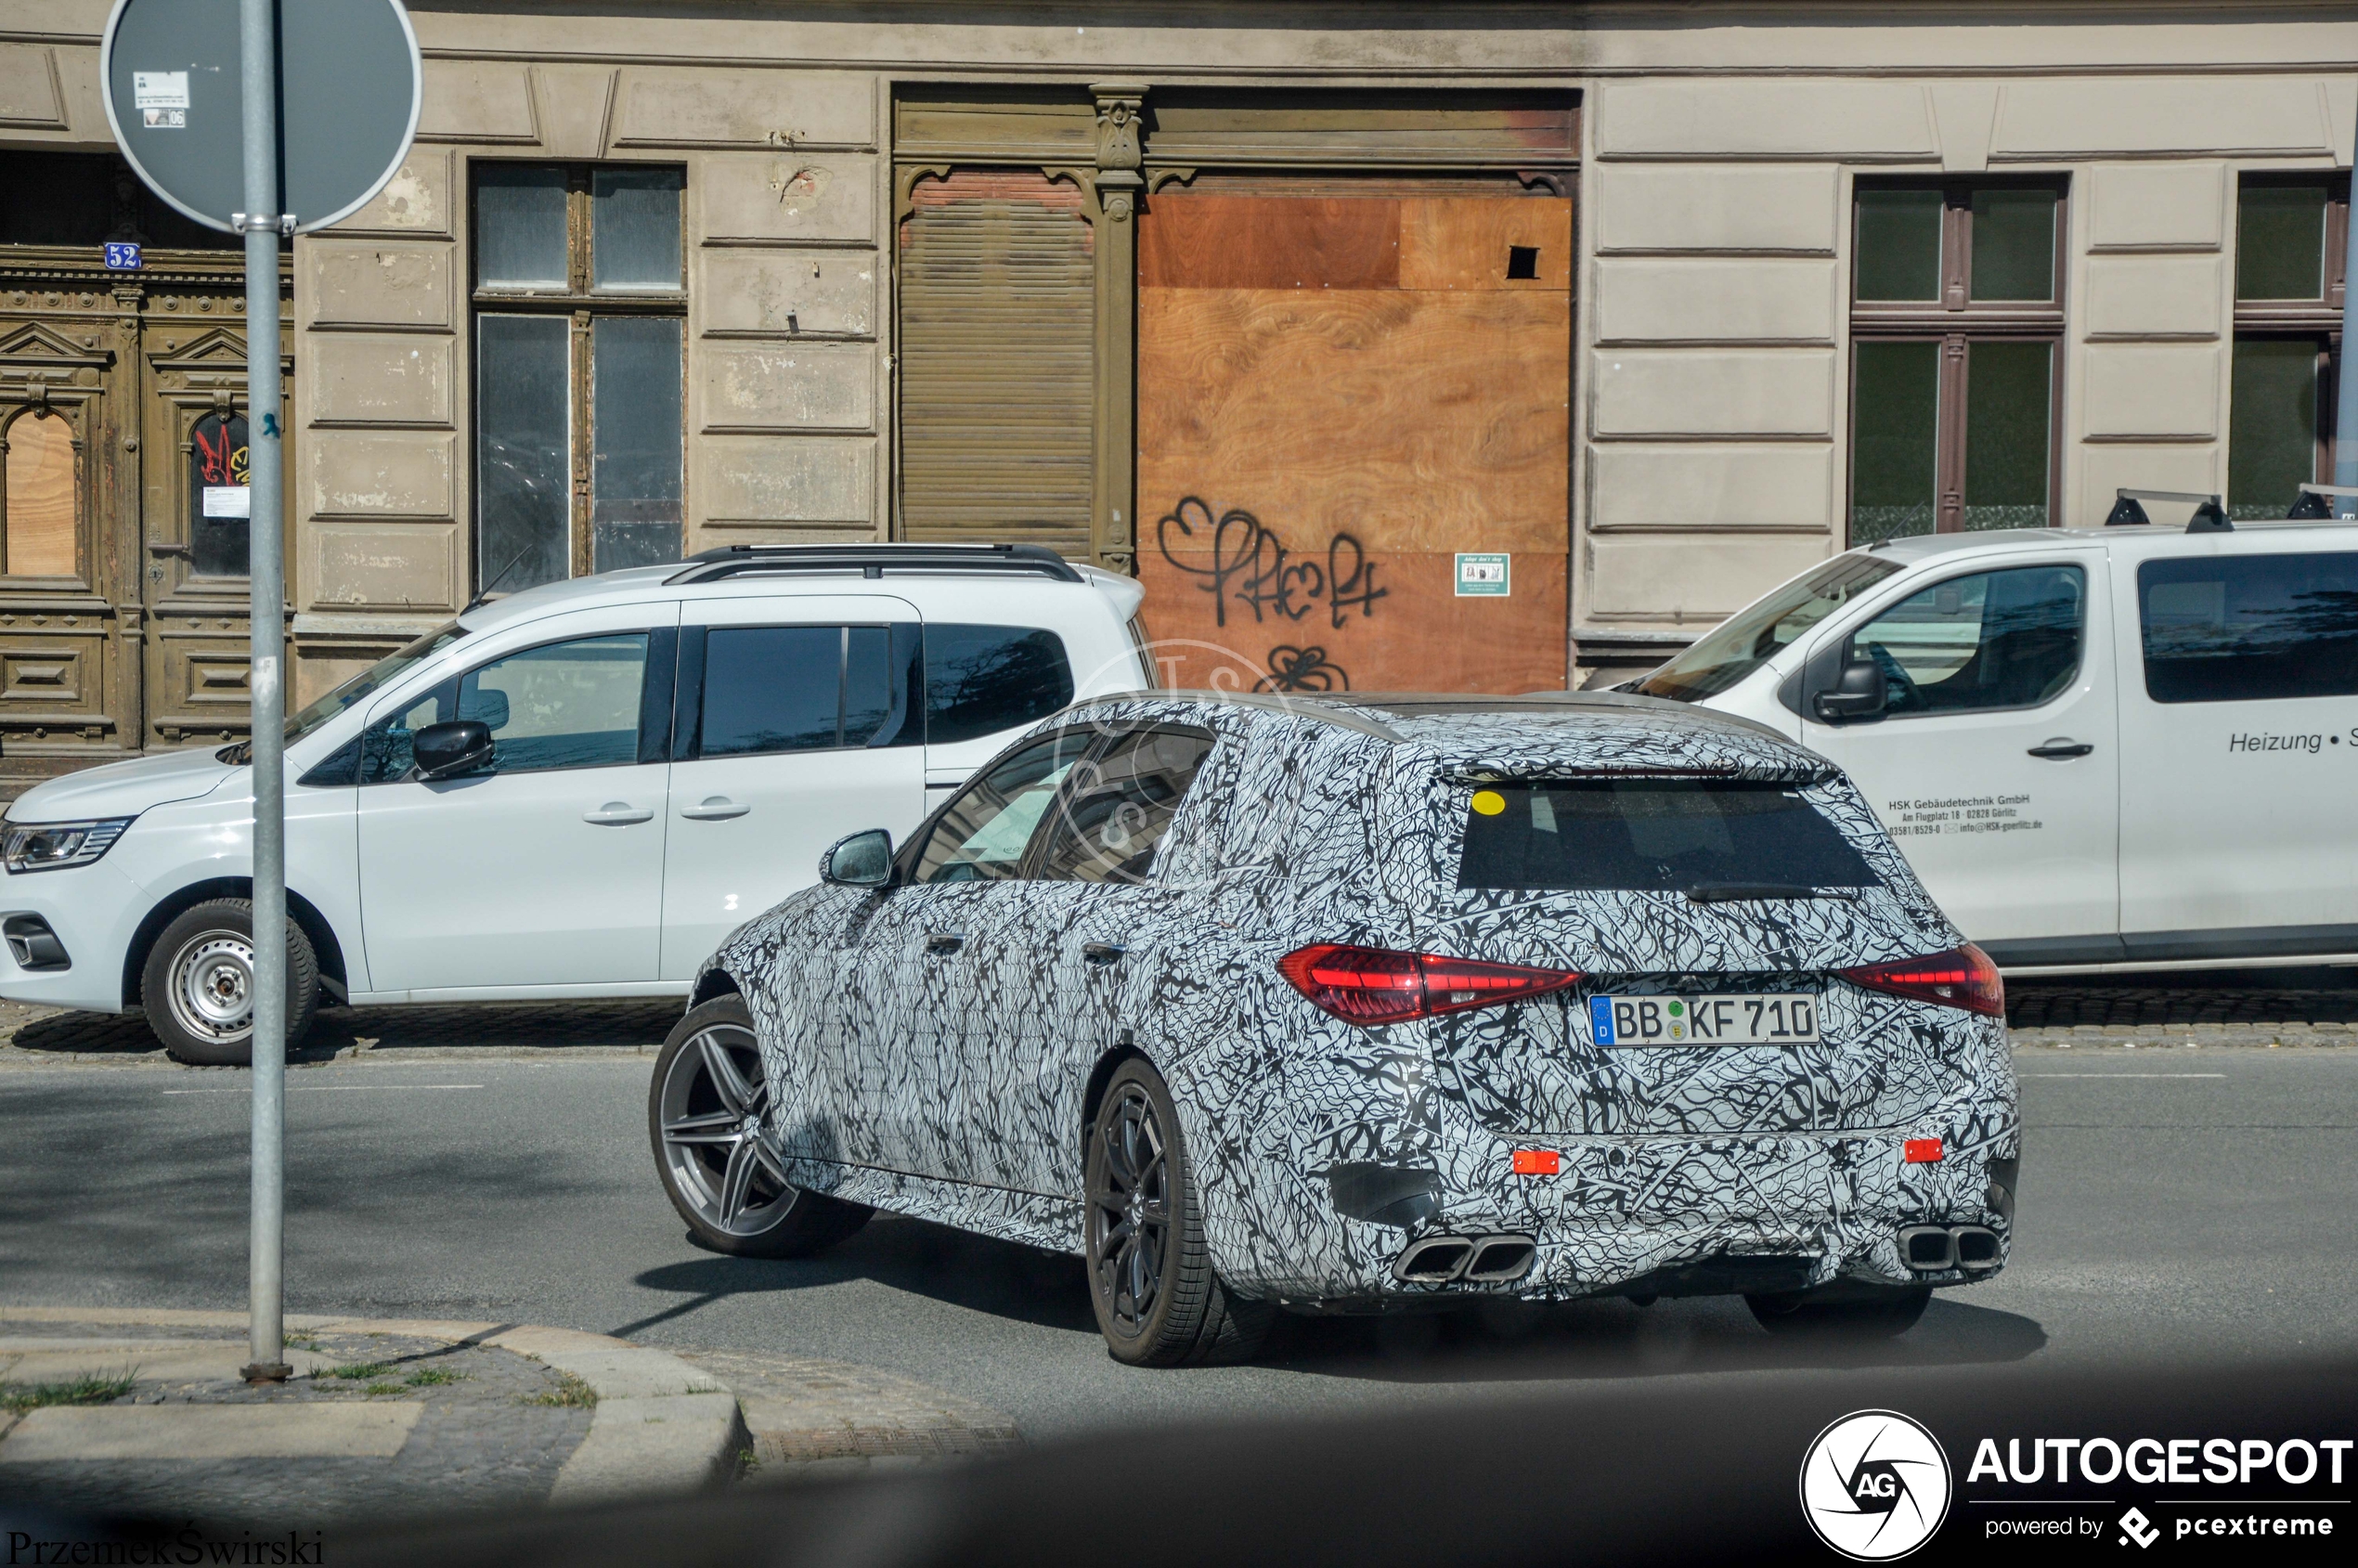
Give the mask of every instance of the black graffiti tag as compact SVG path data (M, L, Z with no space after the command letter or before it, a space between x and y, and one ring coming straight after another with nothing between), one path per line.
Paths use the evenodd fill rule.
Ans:
M1372 617L1375 602L1390 594L1375 581L1376 566L1356 537L1338 530L1328 542L1325 564L1299 560L1276 534L1241 507L1218 513L1201 498L1189 496L1157 522L1157 545L1167 564L1198 580L1197 588L1214 596L1216 625L1225 628L1227 603L1232 599L1250 609L1257 624L1273 613L1289 621L1300 621L1323 600L1333 628L1341 630L1354 607L1364 618ZM1181 545L1209 546L1210 565L1190 565L1174 553L1174 529Z

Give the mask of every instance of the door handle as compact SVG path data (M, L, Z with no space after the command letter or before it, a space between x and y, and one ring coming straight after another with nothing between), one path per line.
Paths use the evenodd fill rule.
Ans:
M1101 941L1083 942L1082 950L1085 962L1099 965L1109 965L1123 957L1127 950L1125 944Z
M597 809L584 813L583 821L597 825L629 825L648 822L654 814L652 809L641 808L621 801L610 801Z
M2045 759L2060 760L2076 758L2091 754L2095 747L2091 743L2078 743L2063 737L2058 737L2028 749L2028 755Z
M716 796L706 798L698 805L682 808L680 814L687 820L705 821L729 820L747 814L750 810L749 805L735 802L725 797Z
M954 953L961 950L967 940L964 933L934 932L927 934L925 940L926 950L929 954L945 955Z

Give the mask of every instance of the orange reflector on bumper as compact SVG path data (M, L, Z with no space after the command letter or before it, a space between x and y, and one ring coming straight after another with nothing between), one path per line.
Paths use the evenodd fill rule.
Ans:
M1904 1160L1909 1163L1940 1162L1943 1157L1943 1143L1939 1138L1912 1138L1905 1141L1903 1147Z
M1561 1158L1557 1151L1537 1149L1515 1149L1511 1155L1513 1173L1521 1175L1560 1174Z

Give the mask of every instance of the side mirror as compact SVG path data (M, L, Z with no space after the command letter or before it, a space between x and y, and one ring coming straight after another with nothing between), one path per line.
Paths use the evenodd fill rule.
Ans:
M480 769L491 761L495 745L488 726L478 719L460 719L429 725L416 732L412 740L412 757L419 780L430 782L447 778Z
M821 880L827 885L875 888L888 884L892 874L892 845L889 834L881 828L856 833L837 841L828 850L821 862Z
M1854 659L1842 667L1833 688L1819 693L1813 701L1817 717L1824 722L1836 724L1878 718L1884 714L1887 701L1887 681L1882 667L1871 659Z

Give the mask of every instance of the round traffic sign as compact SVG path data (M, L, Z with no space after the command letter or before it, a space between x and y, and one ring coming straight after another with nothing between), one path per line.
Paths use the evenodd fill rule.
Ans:
M339 221L371 199L399 166L414 136L421 99L421 68L415 36L400 0L304 0L277 6L279 215L292 215L300 233ZM175 208L213 228L233 230L232 215L248 210L243 175L240 0L117 0L102 42L100 68L110 124L123 153L145 182Z

